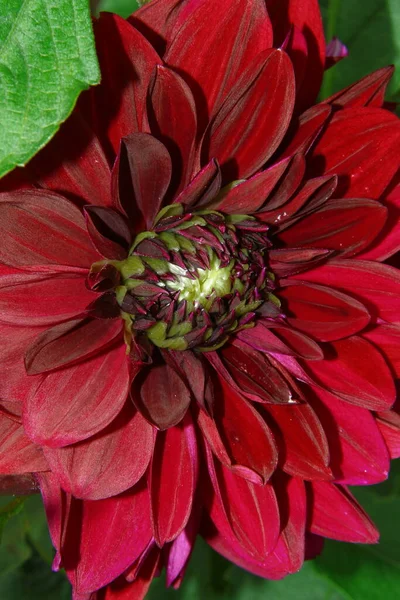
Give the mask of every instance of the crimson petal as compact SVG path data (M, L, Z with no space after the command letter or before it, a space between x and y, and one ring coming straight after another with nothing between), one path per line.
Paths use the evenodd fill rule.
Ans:
M326 101L335 107L346 108L351 108L369 106L381 107L384 101L387 86L393 74L394 70L394 66L388 66L377 70L372 73L367 75L357 82L329 97Z
M94 437L74 445L63 448L45 448L45 456L52 470L56 475L63 489L77 498L96 500L118 495L137 483L147 469L152 453L154 445L153 428L129 403L124 408L114 421L105 429Z
M165 542L173 541L186 525L190 515L195 487L197 482L197 451L193 425L187 418L186 423L169 428L166 432L158 432L151 466L149 486L151 498L151 505L153 529L155 540L161 548Z
M301 283L292 280L286 280L278 295L284 302L287 308L287 322L294 327L323 342L330 341L347 337L365 328L370 320L369 312L362 304L351 297L331 288L323 286Z
M125 344L121 344L106 352L76 365L46 375L36 392L29 395L25 401L23 419L25 430L30 438L35 442L52 447L59 447L78 442L95 434L109 424L118 414L127 398L129 386L129 378Z
M355 405L372 410L388 410L394 402L396 393L391 373L382 355L368 341L356 336L347 339L331 342L334 355L330 360L310 362L307 363L307 370L311 372L313 378L326 389L343 399Z
M150 128L153 134L164 143L169 152L173 162L174 184L174 193L181 191L191 179L192 173L199 171L195 162L195 145L197 130L197 124L196 109L193 97L189 87L179 75L170 69L158 65L150 85L148 101L148 116Z
M45 190L21 190L19 191L0 194L0 233L2 240L0 251L0 260L8 265L27 269L42 265L51 266L67 266L89 268L92 263L99 259L99 255L95 251L86 230L84 218L78 208L61 196Z
M301 115L295 120L288 133L287 140L288 144L284 150L283 157L291 156L296 153L306 153L309 149L321 131L324 125L328 119L331 113L331 108L325 104L320 104L310 108Z
M184 416L189 406L191 399L189 389L175 369L167 364L152 366L148 370L143 370L140 376L135 380L132 395L134 403L148 421L161 430L164 430L178 424Z
M363 334L364 337L378 347L385 357L393 372L397 378L400 378L400 327L393 325L380 324L371 330Z
M49 468L40 448L31 442L24 432L22 425L14 421L3 415L0 415L0 474L20 474L41 471L45 471Z
M315 247L333 249L343 257L350 257L363 251L369 246L378 235L384 226L387 218L387 210L384 206L373 200L361 199L344 199L342 200L332 200L311 214L302 219L279 234L279 238L286 246L297 247Z
M246 178L256 172L272 155L279 145L288 127L292 113L294 98L294 77L291 63L286 54L279 50L268 50L261 54L245 73L241 76L210 124L203 147L204 159L216 157L220 164L225 181Z
M194 207L198 208L208 206L210 202L218 195L221 187L221 174L219 166L216 160L212 159L206 166L201 169L186 188L181 193L176 199L176 202L180 203L189 207Z
M61 368L79 362L92 356L111 344L122 334L122 325L120 320L109 320L75 319L46 330L38 336L28 348L25 355L25 365L28 374L33 375Z
M206 124L207 120L219 107L248 66L261 52L272 47L272 29L263 0L256 0L244 3L240 0L210 0L197 3L185 20L168 46L164 61L184 75L189 84L194 81L199 88L204 99L204 106L197 107L202 127Z
M85 206L85 214L88 232L94 245L98 251L103 257L118 260L123 260L126 256L132 241L131 233L127 223L122 215L111 209L95 206Z
M310 529L312 533L333 539L356 543L377 543L379 536L378 532L366 514L351 494L345 487L325 482L315 482L310 484L312 505Z

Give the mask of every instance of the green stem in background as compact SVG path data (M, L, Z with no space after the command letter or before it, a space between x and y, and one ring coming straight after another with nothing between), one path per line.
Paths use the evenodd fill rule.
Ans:
M325 21L326 29L325 34L328 43L337 32L337 27L340 9L341 7L341 0L329 0ZM333 91L334 85L335 71L331 69L325 73L320 93L320 99L325 99L331 95Z

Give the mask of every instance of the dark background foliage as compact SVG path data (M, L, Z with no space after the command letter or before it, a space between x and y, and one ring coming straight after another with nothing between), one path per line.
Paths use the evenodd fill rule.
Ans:
M232 565L209 549L200 539L197 544L185 581L178 592L165 590L163 578L154 582L149 595L150 599L198 600L204 598L211 600L331 600L376 600L397 598L400 590L400 461L393 464L390 480L380 485L352 490L381 530L381 542L375 546L354 545L327 541L323 554L314 561L306 563L301 572L278 582L264 581ZM371 71L388 64L397 64L397 70L390 88L390 99L400 101L400 0L320 0L328 40L335 34L348 46L350 56L326 73L320 97L326 97ZM63 573L51 573L53 552L39 495L23 499L0 498L0 600L68 600L72 593ZM101 10L114 11L125 17L138 8L141 0L94 0L91 4ZM86 79L72 91L69 87L64 110L58 118L58 124L66 117L75 94L96 78L96 66L91 58L90 64L86 63ZM11 8L20 8L24 4L35 5L36 0L9 0ZM26 151L31 155L41 147L33 133L31 138L36 140ZM0 53L0 83L6 60ZM65 66L67 77L77 65ZM47 0L52 4L64 4L63 0ZM13 159L6 156L5 161L11 164ZM56 131L57 123L53 120L52 127ZM90 47L90 38L85 43Z

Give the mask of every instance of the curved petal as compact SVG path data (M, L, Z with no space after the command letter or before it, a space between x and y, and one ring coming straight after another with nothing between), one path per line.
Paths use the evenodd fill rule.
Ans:
M313 175L326 174L335 174L339 176L338 186L335 193L337 197L358 198L364 197L378 199L384 191L400 167L400 124L397 117L388 111L377 108L355 108L336 112L329 124L313 149L309 164L309 174Z
M119 496L108 499L93 501L85 501L81 503L80 532L78 540L74 540L72 530L70 540L66 540L63 556L63 562L68 576L72 582L78 593L85 593L94 592L112 581L121 574L136 560L142 555L151 540L151 530L148 491L144 485L139 484L130 491ZM79 562L75 559L79 555ZM77 528L75 525L75 536Z
M0 249L0 260L7 265L28 269L32 269L38 266L57 266L89 268L91 264L101 258L94 249L87 233L84 218L78 208L61 196L45 190L22 190L13 192L0 194L0 233L2 241Z
M169 428L166 432L158 432L151 466L149 483L153 531L156 542L160 547L176 538L187 524L191 511L194 493L197 482L198 462L196 441L191 420L186 419L186 423Z
M292 66L286 54L280 50L268 50L261 54L237 82L210 124L203 145L203 161L214 157L219 161L225 182L245 178L256 172L272 155L279 145L288 127L292 114L295 92Z
M204 0L195 4L168 46L164 59L167 64L182 73L188 83L195 82L196 89L192 89L201 100L197 108L201 127L205 126L209 117L214 114L248 66L260 53L272 46L272 29L263 0L256 0L244 3L240 0Z
M381 324L369 331L364 333L363 337L373 343L382 352L396 377L400 379L400 326Z
M375 320L379 318L389 322L399 322L400 316L400 275L398 270L387 265L366 261L346 259L347 260L330 260L324 265L296 276L293 279L310 281L319 284L331 286L345 292L361 301L366 307Z
M368 410L348 404L322 389L314 389L315 397L310 395L309 399L317 413L327 436L331 453L330 465L334 473L336 481L352 485L368 485L380 482L387 478L389 469L389 455L383 439L373 415Z
M173 194L179 193L189 182L193 173L199 171L195 162L195 146L197 130L197 124L196 109L193 97L189 87L179 75L166 67L159 65L156 69L150 86L147 106L150 131L162 141L168 150L173 162Z
M113 422L97 435L74 445L61 448L44 448L45 457L63 489L77 498L82 498L88 500L97 500L117 495L131 487L138 482L147 468L151 457L154 445L153 427L128 403Z
M22 425L10 419L3 415L0 415L0 474L18 474L49 470L49 468L40 448L31 442L24 432Z
M345 108L351 108L369 106L381 107L384 101L386 89L394 71L394 67L391 65L377 70L361 79L355 83L331 96L326 101L336 107Z
M370 246L383 228L387 219L387 210L384 206L373 200L361 199L344 199L342 200L331 200L314 212L297 221L279 234L279 240L289 247L312 247L333 249L343 257L350 257L361 252Z
M193 207L200 208L208 206L211 201L218 195L221 187L221 174L219 166L216 160L212 159L206 166L201 169L189 184L176 199L176 202L186 205L190 208Z
M350 336L365 328L371 319L368 311L362 304L351 297L328 287L297 282L292 280L287 280L279 291L279 297L284 303L288 323L294 327L323 342L331 341Z
M85 439L99 432L111 422L120 411L126 400L129 388L129 376L125 344L121 344L84 362L46 375L35 393L30 394L25 400L23 420L26 433L33 441L51 447L65 446Z
M133 402L147 420L161 430L164 430L178 424L184 416L189 406L191 399L190 391L175 369L167 364L162 364L144 369L139 377L134 381L132 393Z
M396 391L391 373L382 355L368 341L356 336L347 339L331 342L332 356L330 360L307 362L307 370L311 372L314 379L324 388L341 398L355 405L372 410L388 410L395 401Z
M311 496L310 531L315 534L330 538L348 542L361 543L376 543L379 537L379 533L359 504L345 487L325 482L315 482L310 484Z
M100 64L102 79L101 85L91 89L85 98L87 105L85 115L100 138L112 160L118 151L120 141L123 137L138 131L142 131L145 118L146 95L152 72L156 64L161 64L161 59L148 41L130 23L114 14L102 13L99 19L94 21L94 28L97 52Z

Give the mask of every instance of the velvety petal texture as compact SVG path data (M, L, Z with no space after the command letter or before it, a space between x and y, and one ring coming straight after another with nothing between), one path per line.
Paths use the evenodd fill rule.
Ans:
M75 110L49 145L26 166L0 182L0 488L10 493L41 491L55 551L53 569L64 569L73 587L73 600L141 600L155 577L165 570L167 587L180 587L198 534L229 560L263 578L280 579L299 570L304 561L320 553L324 537L358 543L376 543L379 533L346 486L376 484L388 478L391 458L400 457L400 407L397 395L400 370L400 279L398 269L400 193L400 121L383 100L393 69L386 66L315 106L324 69L346 53L337 39L326 48L318 0L152 0L126 20L105 12L93 21L102 82L82 95Z

